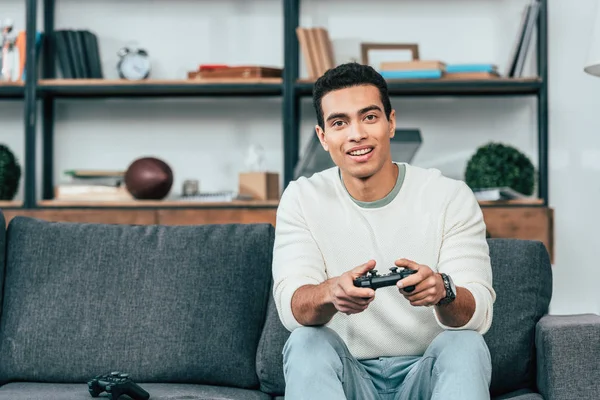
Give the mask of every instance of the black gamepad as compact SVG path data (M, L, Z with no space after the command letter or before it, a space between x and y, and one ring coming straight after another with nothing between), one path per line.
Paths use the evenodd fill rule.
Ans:
M103 392L107 392L109 400L117 400L122 395L126 395L135 400L146 400L150 398L149 392L147 392L129 378L128 373L112 372L109 374L99 375L88 382L88 390L92 397L98 397Z
M406 268L398 271L398 267L390 267L390 273L385 275L378 275L376 270L369 270L366 275L357 277L354 281L354 286L364 288L371 288L375 290L382 287L391 286L395 285L400 280L417 272L417 271ZM412 285L402 289L407 292L411 292L416 288Z

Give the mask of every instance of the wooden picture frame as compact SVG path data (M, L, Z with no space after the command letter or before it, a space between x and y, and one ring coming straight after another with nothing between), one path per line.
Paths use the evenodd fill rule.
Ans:
M363 65L369 65L369 51L374 50L407 50L411 51L413 61L419 60L419 48L418 44L406 43L399 44L389 43L370 43L361 43L361 60Z

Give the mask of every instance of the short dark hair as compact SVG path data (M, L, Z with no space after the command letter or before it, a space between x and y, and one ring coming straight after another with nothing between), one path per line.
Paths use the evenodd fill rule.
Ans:
M322 107L322 98L328 93L332 91L359 85L372 85L378 88L386 117L388 121L391 113L391 103L389 97L387 84L384 78L372 67L354 62L350 62L338 66L327 71L315 82L313 92L313 103L317 116L317 123L324 130L324 117Z

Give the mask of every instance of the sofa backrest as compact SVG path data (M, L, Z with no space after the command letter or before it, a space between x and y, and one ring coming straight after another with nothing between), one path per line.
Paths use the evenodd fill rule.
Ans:
M535 389L535 325L548 310L552 288L552 272L547 250L541 242L510 239L488 239L493 273L493 283L497 296L494 306L493 322L491 327L484 337L489 347L492 359L492 381L490 390L493 396L524 388ZM258 348L257 369L263 391L275 395L282 395L285 389L281 352L289 333L283 326L279 320L274 302L271 297L264 331Z
M493 285L496 291L496 298L492 326L484 337L490 349L492 360L492 379L491 392L493 396L526 388L536 390L536 379L535 328L538 321L548 312L552 291L552 271L548 251L541 242L510 239L488 239L493 271Z
M256 352L264 322L271 282L271 262L274 231L272 225L138 226L48 222L17 216L11 221L7 231L7 246L2 313L0 319L0 381L84 382L96 375L116 370L128 372L136 382L172 382L223 385L255 389L259 384L255 368Z

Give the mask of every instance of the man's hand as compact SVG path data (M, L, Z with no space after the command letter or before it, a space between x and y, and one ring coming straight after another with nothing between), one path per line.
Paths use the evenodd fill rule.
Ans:
M299 323L306 326L315 326L327 324L337 312L342 312L348 315L364 311L375 296L374 289L354 287L353 280L375 267L375 261L372 260L347 272L338 277L331 278L318 285L305 285L297 289L292 297L292 313Z
M395 261L395 266L402 267L417 271L417 272L397 282L397 286L404 297L409 300L411 305L416 306L433 306L446 296L446 291L441 276L426 265L419 264L413 261L405 259L400 259ZM402 290L403 287L414 286L415 290L409 293Z
M375 290L368 288L363 288L355 287L353 283L354 279L364 274L375 267L376 263L373 259L345 273L338 277L333 279L330 285L330 294L331 302L338 311L349 315L359 313L367 309L368 305L372 302L375 297Z
M428 266L419 264L413 261L405 259L399 259L394 262L399 267L405 267L417 271L417 272L397 282L397 286L404 297L409 300L411 305L416 306L436 306L436 312L441 322L447 326L456 327L464 326L472 317L475 311L475 299L470 291L462 287L457 287L456 299L450 304L437 306L439 301L446 296L446 290L441 275L431 270ZM415 290L409 293L401 289L406 287L415 285Z

